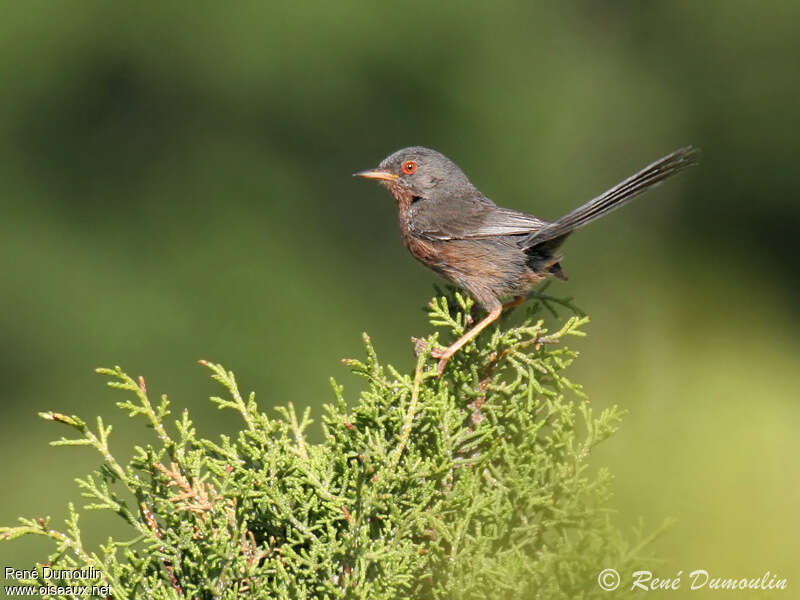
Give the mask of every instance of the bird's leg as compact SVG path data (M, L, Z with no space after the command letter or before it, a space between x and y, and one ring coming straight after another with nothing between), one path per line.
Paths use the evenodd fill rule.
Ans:
M440 376L443 372L450 358L484 329L498 318L502 312L503 306L499 304L491 310L487 316L450 346L445 351L436 350L432 350L431 355L436 358L440 358L438 366L438 372Z

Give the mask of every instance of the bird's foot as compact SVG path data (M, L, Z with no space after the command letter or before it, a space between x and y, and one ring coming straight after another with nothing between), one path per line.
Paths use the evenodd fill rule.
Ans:
M439 377L441 377L449 361L450 357L451 356L442 356L437 366L437 372Z
M441 376L452 354L448 355L447 353L447 349L432 347L430 350L430 357L440 359L437 369L438 375ZM412 337L411 339L414 345L415 354L419 355L428 349L428 342L424 339Z
M414 350L416 355L420 355L428 349L428 344L427 340L420 338L412 337L411 340L414 345ZM443 349L435 347L431 347L430 352L431 357L436 358L441 358L446 354L446 349Z
M445 356L445 352L446 352L444 349L432 348L430 353L431 357L436 358L442 358Z
M428 346L428 342L424 339L421 338L411 337L411 340L414 345L414 351L417 356L421 354L426 350Z

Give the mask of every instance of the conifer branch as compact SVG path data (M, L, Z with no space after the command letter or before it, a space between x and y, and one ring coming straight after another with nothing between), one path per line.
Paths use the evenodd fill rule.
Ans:
M589 319L568 299L554 298L540 289L531 295L523 322L513 326L504 317L455 354L441 378L429 353L440 337L459 336L473 323L473 300L452 289L431 300L428 319L437 330L421 339L413 374L381 363L370 337L364 334L364 358L344 361L365 383L359 396L351 397L333 380L334 401L324 407L321 443L310 442L311 411L285 402L273 419L257 405L254 394L242 395L234 374L219 364L200 361L228 394L210 399L217 407L237 410L244 422L242 431L213 440L200 436L185 409L174 424L168 424L169 401L152 406L144 378L132 379L119 368L97 370L111 379L107 385L131 395L117 405L132 417L142 416L155 432L155 443L135 446L132 460L123 465L109 449L110 428L99 418L94 432L78 417L55 412L40 413L43 419L69 426L80 433L76 439L60 438L53 445L93 447L104 458L100 468L77 481L89 509L111 511L129 525L130 537L101 544L99 553L86 551L72 506L64 533L50 528L47 519L22 519L19 526L0 528L0 543L27 535L47 536L57 547L49 563L66 568L93 567L113 590L109 597L163 600L179 598L362 598L366 599L607 598L596 582L597 572L610 565L622 571L641 560L655 535L636 534L631 542L609 523L610 474L604 469L588 470L593 448L616 432L623 412L614 406L596 414L566 372L578 355L565 342L582 337ZM134 494L137 507L128 509L127 492ZM574 314L565 319L554 317L563 308ZM620 588L614 598L630 595Z
M425 377L423 372L425 361L427 357L425 353L421 353L418 358L415 370L415 374L412 392L408 408L402 424L399 438L399 442L393 453L393 463L396 464L400 459L404 450L411 431L418 401L422 382ZM429 373L428 376L434 375L434 373Z

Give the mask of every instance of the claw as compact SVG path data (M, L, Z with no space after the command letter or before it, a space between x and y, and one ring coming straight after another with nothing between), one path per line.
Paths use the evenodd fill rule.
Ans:
M428 344L427 340L419 338L413 337L412 336L411 340L414 345L414 350L416 355L419 355L428 349ZM433 347L430 351L431 357L436 358L442 358L445 354L446 350L444 349Z
M447 364L450 358L447 354L446 349L435 348L431 348L430 353L431 357L440 359L437 368L438 377L442 375ZM414 350L417 356L419 355L427 350L428 346L428 342L425 340L420 338L412 337L411 339L414 345Z
M421 338L411 337L411 340L414 345L414 351L417 356L423 353L427 348L427 341Z
M441 377L445 369L450 357L442 357L438 364L437 368L438 376Z

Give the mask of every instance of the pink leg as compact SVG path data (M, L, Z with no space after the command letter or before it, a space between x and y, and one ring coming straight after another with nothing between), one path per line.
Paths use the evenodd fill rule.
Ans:
M502 312L504 306L499 305L491 310L487 316L444 351L433 351L432 356L440 359L438 366L438 372L440 376L443 372L450 358L459 350L470 341L476 337L479 333L498 318Z

